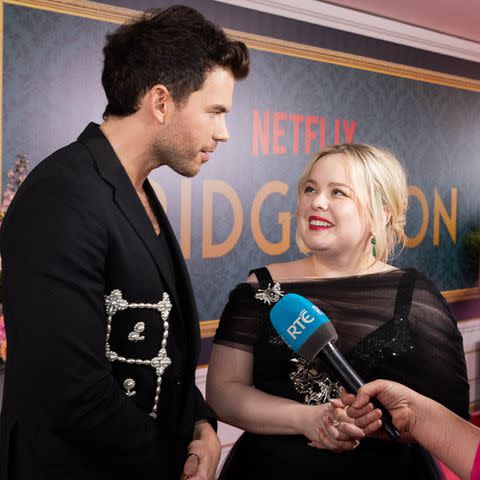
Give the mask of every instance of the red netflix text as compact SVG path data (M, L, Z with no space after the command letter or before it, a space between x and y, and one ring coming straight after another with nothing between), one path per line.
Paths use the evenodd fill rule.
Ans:
M352 143L357 125L355 120L333 118L329 119L323 116L298 114L294 113L264 111L263 115L259 110L252 110L252 152L254 156L272 154L276 155L295 154L303 153L307 155L317 151L328 144Z

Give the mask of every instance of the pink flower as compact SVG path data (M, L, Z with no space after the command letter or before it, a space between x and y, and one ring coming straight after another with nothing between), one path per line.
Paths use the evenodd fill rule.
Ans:
M0 316L0 358L4 361L6 361L7 353L7 344L5 328L3 316Z
M6 334L4 320L3 314L1 317L0 315L0 345L4 342L6 341Z
M0 223L14 196L20 185L25 179L28 169L28 158L24 155L18 155L15 160L13 169L8 170L7 175L8 180L3 192L0 210Z

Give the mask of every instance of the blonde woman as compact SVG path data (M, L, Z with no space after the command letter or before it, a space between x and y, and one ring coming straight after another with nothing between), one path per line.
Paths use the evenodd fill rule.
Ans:
M220 478L325 478L414 479L442 478L435 463L425 450L405 435L398 443L370 438L342 410L331 405L329 399L338 397L341 386L319 361L308 363L287 348L271 327L269 312L281 293L297 293L308 298L327 314L339 334L338 347L365 382L380 377L398 381L436 400L463 417L468 417L468 385L461 337L447 304L432 283L416 270L395 268L387 262L396 247L405 244L404 228L407 203L406 174L396 158L384 149L361 144L332 146L321 151L307 166L299 182L297 208L297 240L307 255L290 262L273 264L253 271L246 281L234 289L222 315L210 361L207 385L207 400L221 420L245 430L224 465Z

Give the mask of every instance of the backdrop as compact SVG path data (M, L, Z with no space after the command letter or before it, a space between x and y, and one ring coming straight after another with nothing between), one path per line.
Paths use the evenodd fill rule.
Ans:
M407 226L410 246L393 262L397 265L413 266L424 272L444 291L461 290L466 292L475 285L479 270L467 270L463 238L472 228L479 225L480 199L478 182L480 177L480 94L467 81L457 80L452 87L438 75L430 83L412 69L397 69L393 75L372 71L367 59L355 63L356 68L325 62L325 55L313 51L308 55L281 46L270 39L268 45L259 40L252 44L252 72L248 79L235 87L233 110L228 117L231 141L219 147L210 161L193 180L183 179L163 167L153 173L151 178L173 224L188 263L202 320L217 319L233 286L244 280L250 269L274 262L297 258L300 254L295 243L295 193L297 180L305 164L321 146L334 143L365 142L385 146L393 150L407 168L411 195ZM105 102L100 80L102 58L101 53L106 33L117 27L110 22L5 3L3 42L3 184L17 154L27 154L32 167L54 150L74 140L90 120L100 122Z

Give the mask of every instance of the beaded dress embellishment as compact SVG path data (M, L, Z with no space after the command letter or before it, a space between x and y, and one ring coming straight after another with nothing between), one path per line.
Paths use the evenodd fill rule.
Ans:
M164 292L162 300L155 304L147 303L130 303L122 298L122 292L116 288L109 295L105 296L105 304L107 316L106 349L106 357L111 362L118 362L132 364L149 366L154 369L157 377L154 402L150 416L156 419L157 413L163 373L171 363L171 359L168 357L166 348L169 331L168 317L172 307L168 293ZM151 359L137 359L124 357L112 350L109 343L112 325L112 317L119 311L125 310L129 308L134 309L150 309L157 310L160 314L163 321L163 335L160 349L157 356ZM134 341L143 340L144 337L139 335L144 331L144 325L142 321L135 325L134 329L129 335L129 340ZM135 381L129 378L124 381L127 396L135 395Z
M317 361L309 362L294 353L289 361L296 367L295 371L290 373L289 377L292 382L295 389L298 393L304 396L304 403L308 405L313 405L325 403L329 401L329 399L339 397L342 387L339 382L330 379L329 375L325 372L321 370L321 362ZM281 288L280 283L274 283L273 288L270 282L266 289L258 289L255 298L269 305L278 301L286 293ZM270 334L267 341L273 345L286 345L279 335L274 332L273 328L269 328Z
M410 330L408 318L401 316L395 316L391 321L387 322L382 326L378 328L375 335L365 337L359 344L351 355L350 361L357 362L363 362L371 368L375 368L378 364L388 358L397 357L404 357L412 353L415 349L415 343Z
M279 283L275 283L272 287L270 283L269 283L266 289L258 289L257 293L255 294L255 298L269 305L278 301L284 294Z
M321 364L318 360L309 362L300 357L295 356L290 360L296 367L296 371L290 373L289 377L296 391L304 396L304 403L308 405L316 405L326 403L332 398L338 398L343 388L339 382L332 380L326 372L321 370Z

